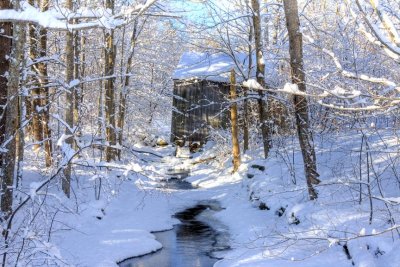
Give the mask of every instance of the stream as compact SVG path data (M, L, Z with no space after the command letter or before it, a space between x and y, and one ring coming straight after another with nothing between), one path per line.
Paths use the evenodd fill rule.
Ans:
M154 253L129 259L119 263L119 267L211 267L221 258L221 254L229 248L229 235L226 227L218 221L214 219L212 215L222 209L217 201L202 201L193 207L184 210L175 214L174 217L182 222L176 225L172 230L153 233L158 241L164 245L162 249ZM170 188L185 190L192 189L191 184L178 179L171 179L163 186Z

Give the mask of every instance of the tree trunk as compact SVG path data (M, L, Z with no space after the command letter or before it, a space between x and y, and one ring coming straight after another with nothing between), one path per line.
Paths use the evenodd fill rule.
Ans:
M80 54L80 77L85 77L86 65L86 50L85 52L86 46L86 38L83 33L84 32L81 32L80 39L80 45L81 49ZM79 100L81 105L82 105L84 97L84 93L85 85L86 84L82 83L80 85L80 98Z
M19 110L19 98L20 68L23 61L24 48L25 40L23 39L24 23L15 23L13 27L13 49L11 57L13 59L11 62L9 72L10 74L8 83L7 96L6 118L5 133L5 137L7 141L5 148L7 151L2 163L4 175L2 182L3 193L1 197L1 209L4 213L6 218L11 214L12 210L13 193L16 171L16 136L19 129L19 122L18 118ZM16 8L19 9L18 1Z
M4 142L6 139L6 111L7 100L8 90L8 78L5 74L10 73L10 63L9 58L11 54L12 48L12 43L13 27L12 23L6 22L8 23L0 23L0 48L1 46L0 53L0 110L1 114L0 127L0 138L1 146L4 147L5 146ZM0 174L1 180L1 210L6 213L5 216L7 216L11 212L12 198L12 192L11 188L7 188L7 185L10 184L10 177L6 177L7 160L8 162L9 157L8 153L2 153L0 162L1 166L1 170ZM11 9L12 5L11 1L0 1L0 9Z
M123 132L125 123L126 105L127 98L128 94L128 90L130 83L130 78L129 73L131 72L132 66L133 57L134 57L137 38L137 20L135 20L134 24L134 28L132 33L130 45L130 51L127 62L126 70L125 72L126 76L124 81L124 85L120 93L119 115L117 124L118 130L118 143L121 144L123 143ZM119 149L118 154L118 155L119 160L121 156L121 152Z
M248 91L246 87L243 87L243 93L244 97L243 106L243 153L245 153L249 148L249 100L247 99L248 95ZM248 66L248 78L250 78L253 65L253 51L252 47L253 37L253 27L250 16L249 18L248 16L249 29L248 42L248 51L249 55ZM246 6L248 12L250 12L250 8L248 4Z
M105 138L105 125L104 106L104 91L103 84L104 84L102 80L99 80L99 86L100 90L97 102L98 102L98 121L99 135L103 141Z
M231 123L232 139L232 143L233 165L233 172L237 172L240 165L240 150L238 137L237 108L237 103L235 102L237 98L236 86L236 82L235 71L231 69L230 84L230 99L232 103L231 103L230 107Z
M72 149L73 143L73 132L71 131L74 126L73 115L73 94L74 88L67 87L69 88L66 94L65 123L69 126L65 128L65 135L69 137L65 140L66 144L66 149ZM68 86L69 86L74 76L74 36L73 32L69 31L66 34L66 82ZM70 197L71 175L71 165L69 162L64 170L64 176L62 182L62 187L63 191L68 198ZM72 0L67 0L66 5L66 9L72 10ZM69 160L66 151L64 151L64 160Z
M113 77L114 73L115 61L114 31L113 30L106 29L105 38L105 75L107 78L105 82L105 109L106 131L106 139L108 143L105 153L106 153L106 161L109 162L115 159L116 155L116 151L114 147L111 147L116 145L116 134L115 127L116 129L115 116L115 99L114 85L115 77ZM106 0L106 8L109 9L114 10L114 0Z
M12 47L12 23L7 22L5 23L0 23L0 48L1 46L0 53L0 113L1 117L0 122L0 142L2 145L4 141L5 121L6 118L5 113L5 109L7 101L7 86L8 80L6 75L9 71L9 67L10 63L8 57L10 56ZM0 1L0 9L12 9L11 1Z
M81 50L80 43L81 45L80 38L80 33L75 31L74 36L74 79L79 81L81 77L80 72L80 54ZM73 119L74 123L78 128L80 114L81 98L81 92L80 87L75 87L73 91ZM74 136L78 137L82 134L81 133L78 129ZM77 142L74 142L73 145L75 150L79 149L78 148ZM78 23L78 20L75 20L74 23Z
M18 125L19 129L17 130L16 139L16 162L17 160L16 169L16 180L15 185L18 189L22 182L23 171L24 149L25 142L24 139L24 128L25 120L24 115L26 111L25 102L25 98L26 97L21 94L18 98L18 119L17 117ZM21 39L26 40L25 27L21 31ZM21 87L25 84L26 80L24 80L20 82L23 83ZM24 68L25 64L21 67ZM24 57L24 61L25 63L25 58Z
M45 64L43 63L39 64L32 64L32 73L38 74L32 77L32 81L33 89L31 90L32 114L32 134L34 142L34 150L39 151L41 144L43 140L43 133L41 117L41 103L42 105L41 96L41 85L40 81L42 77L38 66ZM29 24L29 38L30 50L29 52L31 60L34 61L39 58L39 41L40 37L37 29L37 26L33 24ZM37 6L35 0L28 0L29 4L33 6Z
M52 150L51 129L49 124L50 122L50 111L49 92L50 88L47 87L48 83L48 74L47 63L43 61L44 62L39 63L38 66L39 79L41 88L40 87L41 106L43 109L40 114L42 125L42 136L44 141L45 159L46 167L50 167L52 164ZM47 57L47 30L41 27L40 31L39 50L39 54L41 58ZM49 4L48 0L42 0L40 8L42 12L46 12L49 8Z
M26 127L26 98L25 93L20 89L18 99L17 128L16 137L16 162L15 166L16 168L15 172L15 177L16 181L14 182L16 190L20 187L22 183L23 174L24 152L25 141L24 140L25 135L24 131ZM17 54L19 54L20 62L19 70L26 70L26 66L27 60L24 50L24 45L26 41L26 25L21 23L21 24L17 26L18 36L19 46L17 50ZM25 87L27 81L25 75L21 76L20 74L19 88L26 88ZM17 1L17 7L20 5Z
M295 109L296 122L300 145L302 152L305 172L310 200L317 199L317 193L312 185L320 183L317 171L315 150L314 149L312 133L309 128L308 105L306 96L297 95L293 98ZM305 76L303 62L303 58L302 35L299 28L300 24L298 13L298 9L297 0L284 0L284 5L286 21L289 36L290 58L292 77L292 83L297 85L299 90L306 93Z
M20 94L19 86L20 80L20 71L24 58L25 32L25 27L23 23L14 23L12 38L13 42L12 47L11 62L9 66L9 77L7 89L7 104L5 113L6 115L5 136L7 143L3 148L8 150L2 158L2 170L1 174L2 178L1 203L1 209L2 213L0 217L0 221L3 222L9 219L12 213L13 194L16 171L16 135L19 130L18 111L19 94ZM11 225L11 221L9 220L7 228L2 231L5 246L2 262L2 266L6 266L7 256L7 250L9 246L9 242L8 238L10 233ZM19 11L19 1L15 1L15 9ZM12 8L9 4L8 8Z
M247 88L243 88L244 92L244 98L245 98L243 102L243 153L245 153L249 148L249 105L247 97L248 97Z
M264 29L263 33L264 45L267 50L270 44L269 33L269 22L270 16L265 16L263 25L262 29L263 27ZM267 14L268 12L268 0L262 0L261 4L264 8L262 12L263 14Z
M258 0L251 0L251 4L253 11L253 20L255 48L257 65L256 72L256 78L258 83L263 87L265 87L265 77L264 79L265 71L265 65L263 55L262 46L262 42L260 16L260 9ZM264 157L267 158L272 144L272 139L270 125L270 120L268 115L266 102L263 100L264 94L262 90L257 91L259 95L258 102L258 108L260 120L264 150Z

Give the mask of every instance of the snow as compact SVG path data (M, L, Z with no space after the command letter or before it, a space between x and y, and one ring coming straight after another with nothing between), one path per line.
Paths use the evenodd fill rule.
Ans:
M251 133L253 147L242 156L240 170L234 174L230 154L229 131L213 133L227 143L209 142L199 152L191 153L188 147L176 149L167 143L163 149L156 144L166 140L170 107L166 103L153 110L165 114L153 120L150 128L146 111L166 101L169 96L171 65L176 63L175 54L195 46L178 47L177 42L183 35L175 30L182 29L174 22L169 26L169 18L160 19L165 13L147 13L145 19L136 19L157 1L147 0L136 6L127 0L127 6L117 5L118 14L104 8L78 8L74 13L58 5L52 5L49 11L43 12L23 1L21 10L0 10L0 21L21 21L57 30L48 34L50 47L61 47L64 41L57 32L84 29L113 29L126 25L124 32L116 31L116 45L127 44L132 21L138 22L140 37L135 55L131 86L134 90L123 88L123 92L131 92L124 142L113 147L123 150L121 160L105 163L103 147L109 143L99 137L96 103L92 100L99 93L97 81L104 79L99 66L90 65L99 58L99 48L86 49L91 78L86 76L63 85L63 59L56 48L54 55L28 60L28 68L38 62L47 62L49 67L49 88L53 88L51 112L54 148L54 167L44 168L43 150L33 151L31 137L26 136L27 147L19 187L15 187L13 223L8 243L1 243L0 247L7 250L7 265L14 266L13 260L20 256L18 266L116 266L119 261L161 250L163 246L156 238L155 232L171 230L179 221L172 217L177 212L207 200L219 202L223 209L209 215L210 225L229 231L231 250L219 252L220 258L215 267L252 266L312 267L317 266L400 267L400 214L398 128L388 130L380 128L387 117L368 118L371 111L384 109L388 113L399 106L400 84L395 67L400 57L398 22L398 11L382 0L361 1L367 18L362 18L344 3L334 16L341 15L346 31L314 32L321 26L317 20L314 28L306 23L301 31L310 43L304 46L308 92L300 91L298 86L289 82L290 71L284 31L279 31L277 38L265 50L277 52L279 56L267 55L258 62L267 64L265 73L258 74L277 83L263 87L256 80L254 67L249 69L249 55L245 53L197 52L184 53L173 75L175 80L229 82L232 68L236 73L238 84L257 90L276 91L276 99L286 101L286 96L299 95L310 97L312 119L322 115L329 122L323 134L314 135L321 183L315 187L319 195L317 200L309 201L300 148L294 133L286 132L281 136L274 135L274 145L267 160L261 159L263 154L254 124ZM79 124L70 127L62 118L64 93L83 82L88 85L89 99L85 99ZM219 26L228 27L232 46L217 51L232 49L246 51L249 37L241 30L246 30L248 15L246 11L241 15L234 13L231 18ZM180 177L197 188L188 190L170 189L163 187L171 170L183 173L190 171L189 177ZM61 191L62 171L67 163L72 166L71 199L66 198ZM66 127L71 133L78 132L79 155L66 141L73 136L60 133ZM340 117L325 106L345 111L370 111ZM101 31L88 31L89 46ZM327 64L325 57L312 49L319 46L333 64ZM389 63L378 50L380 46L395 62ZM328 15L321 29L333 29ZM9 136L0 150L7 153L6 145L14 138ZM154 9L166 10L170 7L162 3ZM355 123L350 131L342 120ZM123 67L116 69L116 77L121 78ZM371 7L382 9L382 19ZM319 120L310 120L310 125L318 127ZM6 228L7 221L3 221L0 225L2 233ZM163 41L154 46L154 35ZM118 66L125 64L123 58L117 58ZM160 58L164 53L173 53L172 57ZM332 47L335 36L343 37ZM145 77L151 65L152 77ZM351 50L345 37L351 37ZM30 82L23 95L28 96ZM117 57L123 56L118 47ZM158 96L152 93L159 87ZM78 23L70 24L73 18Z
M180 147L178 146L176 150L176 157L179 158L189 158L191 157L190 150L188 146Z
M230 73L233 68L235 70L237 82L242 82L247 79L255 77L255 71L254 66L249 72L248 64L249 56L245 53L234 53L235 57L235 61L231 55L219 52L215 53L205 52L185 52L181 57L180 61L172 76L173 79L178 80L207 80L217 82L224 82L228 83L230 79ZM276 68L273 58L273 54L265 55L268 58L264 60L267 64L266 68L267 76L272 78L275 74ZM253 55L253 62L255 62L255 55Z
M301 161L301 151L295 150L298 144L286 140L284 149L275 147L268 160L260 159L261 150L248 151L244 156L238 173L232 174L232 164L230 158L219 157L216 143L206 144L203 152L192 154L193 158L177 158L172 155L174 149L170 146L163 148L141 147L139 149L163 156L163 159L153 156L152 161L131 160L124 163L115 163L108 165L113 171L99 169L106 163L87 162L96 167L94 174L86 168L76 170L82 188L73 188L79 203L74 209L75 201L58 196L53 200L69 207L68 211L56 216L54 228L49 241L41 241L33 229L26 228L25 237L34 241L38 251L45 251L61 261L73 266L117 266L117 262L131 257L145 254L161 249L162 245L155 239L153 232L171 229L178 221L171 215L204 200L219 201L223 209L212 214L212 218L225 225L229 231L231 250L220 253L224 258L216 263L215 267L256 266L308 267L312 266L341 267L351 266L354 260L355 266L398 267L400 246L398 238L393 241L384 203L394 202L390 207L395 220L399 221L398 191L391 181L387 166L390 159L387 153L374 158L374 168L379 172L383 170L381 176L385 194L382 198L374 197L374 221L369 225L369 208L367 199L360 205L353 200L352 190L358 188L357 180L350 175L359 159L359 151L352 155L347 151L357 151L362 134L355 132L340 136L333 134L315 137L318 167L322 182L317 188L320 197L315 201L309 201ZM200 188L193 190L173 190L160 187L160 181L171 167L191 170L190 176L185 180ZM396 152L397 140L389 131L375 136L368 136L371 154L389 151ZM279 153L291 153L295 149L292 166L297 179L296 185L291 182L290 167L280 160ZM33 179L28 185L32 201L39 201L44 192L35 192L40 184ZM93 198L93 187L101 181L103 185L100 201ZM342 248L346 242L353 260L348 259ZM194 164L192 163L216 156L216 160ZM265 203L269 209L259 209L261 203ZM28 172L26 180L36 177ZM265 170L257 169L255 165L264 166ZM254 174L252 179L247 178L248 173ZM150 157L140 154L142 159ZM54 192L48 192L50 198ZM283 208L282 214L277 213Z
M248 80L243 82L243 86L248 88L258 90L263 90L264 88L256 81L258 80L252 79L248 79Z
M185 52L182 56L178 65L172 77L174 79L184 80L187 79L204 79L217 82L228 82L230 77L230 72L233 68L238 73L242 70L246 70L248 63L248 56L243 53L237 53L237 63L229 55L222 53L213 53Z
M117 196L109 203L102 201L95 201L85 204L80 208L83 210L78 221L76 217L71 216L70 221L79 231L70 231L64 235L55 235L55 242L62 250L63 257L80 266L117 266L117 262L121 261L130 257L146 254L160 249L161 245L150 232L153 231L161 231L170 229L178 222L169 216L168 209L168 195L160 195L152 196L141 190L132 182L128 182L119 188ZM155 219L154 214L148 214L148 209L154 210L157 214ZM141 208L140 203L144 198L146 201L146 206Z
M238 173L231 174L232 164L229 159L221 163L211 162L193 165L193 162L216 155L215 145L206 145L207 150L190 158L181 159L170 156L173 149L169 147L153 150L154 153L164 155L162 161L150 163L136 169L147 173L147 175L129 175L112 190L112 196L107 200L93 200L80 204L80 215L68 214L62 218L72 227L72 231L53 233L50 248L59 250L59 257L78 266L117 266L116 262L135 256L146 254L160 249L162 245L154 238L153 232L171 229L178 221L171 217L175 212L191 206L202 200L213 200L221 202L223 209L213 214L214 218L227 226L230 234L232 249L222 253L224 259L217 262L215 267L249 266L288 266L293 267L328 266L353 266L343 251L343 245L346 241L356 266L397 267L400 243L392 240L390 232L383 233L386 229L384 210L376 209L372 226L368 224L369 213L367 200L361 206L351 204L349 190L353 185L346 175L353 165L353 160L358 160L358 152L354 159L344 150L359 148L358 133L339 138L335 135L316 139L320 173L322 182L318 188L319 198L315 201L308 200L305 182L302 176L303 171L300 150L295 152L293 167L298 180L296 186L290 182L289 167L280 161L278 157L272 156L267 160L260 160L257 155L262 151L250 151L243 159ZM195 190L172 190L160 188L158 184L163 175L172 166L184 169L191 168L191 175L185 179L200 188ZM374 140L370 137L371 149L377 150L382 144L379 138ZM399 197L389 191L385 200L398 201ZM396 141L387 136L384 140L387 145L396 146ZM385 168L385 161L375 161L375 168ZM111 179L104 176L88 176L88 182L94 179ZM339 171L329 167L340 163L345 163ZM261 210L257 207L262 202L268 206L268 210ZM264 172L251 166L255 165L266 166ZM246 173L255 174L251 180L247 178ZM126 168L134 169L135 164L131 162ZM383 255L375 256L377 250L384 251ZM283 214L277 215L280 208L284 208ZM285 147L289 150L293 149L292 144ZM375 206L383 204L376 199ZM399 212L393 215L398 219ZM110 177L116 174L109 173ZM399 209L393 206L394 211Z
M79 79L75 79L73 80L69 83L68 87L71 88L75 87L80 84L80 80Z
M43 12L29 4L28 1L21 1L21 10L0 10L0 21L23 21L37 24L45 28L65 31L82 29L99 28L113 29L124 25L134 13L137 17L150 8L157 0L149 0L144 3L135 6L123 7L121 13L113 15L111 11L103 8L92 9L86 8L79 9L75 12L70 11L57 5L53 8L47 11ZM80 18L93 19L92 21L82 22L75 24L70 24L67 20L67 18L74 18L78 19Z
M282 91L285 92L290 93L288 94L301 95L305 95L305 93L299 90L299 89L297 85L298 84L286 83Z
M37 190L42 184L43 183L35 182L31 182L30 185L30 195L31 199L34 199L36 195L37 191Z

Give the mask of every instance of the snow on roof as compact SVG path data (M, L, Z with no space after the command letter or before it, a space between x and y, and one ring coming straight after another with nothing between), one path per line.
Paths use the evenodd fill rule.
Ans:
M240 81L244 80L241 74L248 75L248 55L244 53L235 53L235 60L229 55L222 53L215 53L185 52L182 56L178 65L172 77L174 80L197 79L219 82L228 82L230 77L230 71L234 68L237 74L237 80Z

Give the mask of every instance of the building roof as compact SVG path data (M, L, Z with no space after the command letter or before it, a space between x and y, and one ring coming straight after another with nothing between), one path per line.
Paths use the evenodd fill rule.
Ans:
M185 52L182 56L172 78L176 80L196 79L213 81L218 82L228 82L230 77L230 72L233 68L236 71L238 80L243 80L241 73L248 75L248 55L241 53L235 54L235 60L229 55L222 53L215 53Z
M195 79L212 81L217 82L224 82L228 83L230 78L230 71L234 68L237 74L236 77L237 82L242 82L251 78L255 78L255 66L256 62L255 55L253 55L253 66L249 72L249 55L245 53L235 53L234 59L231 55L223 53L193 52L185 52L182 56L178 65L173 74L172 78L175 80L184 80ZM276 71L276 61L272 62L271 59L266 59L267 66L266 67L266 77L271 77Z

